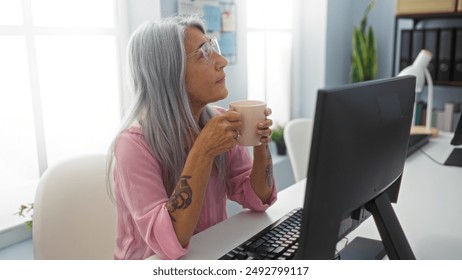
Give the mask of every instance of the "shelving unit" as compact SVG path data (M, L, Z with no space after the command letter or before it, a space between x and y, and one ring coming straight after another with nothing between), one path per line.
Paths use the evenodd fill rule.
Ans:
M441 13L421 14L417 14L395 15L394 41L393 52L392 73L392 77L398 74L399 70L397 70L396 64L399 47L398 41L398 37L402 28L400 28L400 22L404 20L411 21L411 29L416 29L420 23L424 22L438 22L441 28L462 28L462 12L455 12L451 13ZM433 84L437 85L455 87L462 87L462 81L441 81L435 80Z
M441 131L452 131L453 124L446 124L450 117L448 118L450 104L462 104L462 80L454 81L453 74L450 73L448 81L448 73L443 71L444 77L440 77L441 73L440 66L441 56L439 48L444 44L443 33L448 36L447 30L457 30L462 29L462 12L447 12L443 13L407 14L400 14L395 16L392 70L392 76L396 76L403 67L408 63L412 63L420 48L426 48L433 52L434 57L433 66L429 65L429 69L433 77L434 90L433 103L431 110L433 117L432 119L434 127ZM428 112L426 105L426 96L427 92L421 91L422 95L416 96L416 101L422 101L421 106ZM451 60L455 64L455 38L453 38ZM457 119L457 109L453 113L452 123ZM445 61L447 61L447 52L444 52ZM409 49L402 49L402 46L409 46ZM424 125L420 121L417 125ZM457 32L453 31L454 37ZM423 112L421 118L426 114ZM402 32L408 30L410 32Z

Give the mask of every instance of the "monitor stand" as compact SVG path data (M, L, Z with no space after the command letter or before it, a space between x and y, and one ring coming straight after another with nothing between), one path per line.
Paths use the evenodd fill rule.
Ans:
M462 149L460 148L455 148L451 153L444 164L444 165L451 166L455 166L462 167Z
M391 204L388 194L385 192L378 195L373 201L369 202L366 209L371 212L380 235L386 252L389 259L394 260L416 260L415 256L406 237L397 217Z
M382 243L380 240L371 239L367 238L360 237L356 237L355 239L339 252L339 260L381 260L386 256L386 252Z

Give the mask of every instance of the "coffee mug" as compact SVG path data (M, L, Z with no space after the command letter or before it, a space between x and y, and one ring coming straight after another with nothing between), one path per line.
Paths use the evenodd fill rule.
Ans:
M265 101L251 100L241 100L229 103L229 109L235 111L239 112L241 115L242 127L239 132L239 137L237 140L237 144L243 146L257 146L261 144L261 138L257 133L258 123L266 119L265 111L267 107L267 103Z

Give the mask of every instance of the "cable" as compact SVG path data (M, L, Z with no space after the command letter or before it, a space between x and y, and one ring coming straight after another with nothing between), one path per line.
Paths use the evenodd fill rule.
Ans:
M431 160L435 163L440 165L444 166L444 163L442 163L438 161L428 154L421 148L419 148L417 149L421 152Z

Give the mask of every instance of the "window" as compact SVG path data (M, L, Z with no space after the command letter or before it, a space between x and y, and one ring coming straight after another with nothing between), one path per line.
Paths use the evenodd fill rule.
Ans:
M248 99L255 99L266 100L271 108L277 106L278 110L273 110L272 117L273 121L282 125L290 119L291 83L292 76L293 28L294 5L296 0L289 0L284 2L273 0L247 0L247 46L248 68Z
M68 157L86 153L105 153L119 125L120 115L120 77L121 69L120 52L121 24L117 11L120 0L47 0L35 1L1 0L0 5L0 150L0 192L27 186L35 186L39 177L48 167ZM0 213L0 215L12 215L16 207L8 213ZM20 201L24 203L33 201Z

